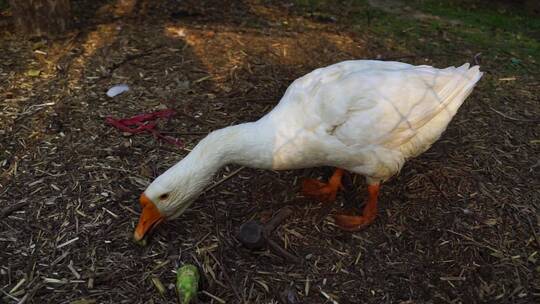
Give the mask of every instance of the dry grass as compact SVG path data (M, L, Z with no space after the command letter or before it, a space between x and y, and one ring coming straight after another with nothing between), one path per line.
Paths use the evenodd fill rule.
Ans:
M435 147L407 164L401 174L383 186L380 215L376 223L361 233L342 233L324 215L327 210L296 195L301 177L325 175L321 169L275 172L225 167L215 181L234 175L205 193L182 217L158 228L148 247L139 248L128 241L138 217L137 197L151 179L184 156L209 130L255 119L267 112L278 100L291 81L314 68L342 60L356 58L397 57L415 64L457 65L483 50L416 56L400 52L390 39L382 39L368 29L352 31L346 21L324 22L301 13L301 9L283 4L261 4L257 1L197 4L193 2L139 1L133 7L94 2L96 15L85 17L82 30L60 41L27 44L8 34L1 37L0 52L0 146L0 246L0 300L9 303L174 303L174 269L185 262L199 265L203 278L202 303L275 303L284 295L295 295L303 303L532 303L539 294L539 171L538 80L528 74L511 74L499 70L496 59L482 58L487 74ZM241 247L235 237L239 226L250 219L265 219L284 206L291 206L295 212L272 236L288 251L304 259L302 264L292 263L271 251L252 252ZM127 136L103 123L106 116L126 117L167 107L177 109L178 117L159 125L159 129L186 142L184 151L145 135ZM131 91L112 99L105 96L106 90L115 83L129 83ZM158 278L168 289L161 297L151 280ZM28 69L41 70L40 77L29 77Z

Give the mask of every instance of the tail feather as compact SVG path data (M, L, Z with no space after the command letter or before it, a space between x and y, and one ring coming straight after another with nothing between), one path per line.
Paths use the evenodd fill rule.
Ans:
M474 66L470 68L468 63L456 68L448 68L458 72L461 76L456 77L442 90L442 94L444 101L434 114L433 112L417 131L414 135L407 139L407 141L401 144L400 149L406 158L413 157L420 154L429 148L440 136L454 116L459 108L472 91L474 87L483 74L479 69L479 66Z
M464 101L470 94L478 81L479 81L483 74L480 70L480 66L476 65L470 68L469 67L469 63L465 63L465 64L458 68L461 74L465 79L461 79L462 86L460 90L456 90L453 102L450 103L455 104L455 112L459 108Z

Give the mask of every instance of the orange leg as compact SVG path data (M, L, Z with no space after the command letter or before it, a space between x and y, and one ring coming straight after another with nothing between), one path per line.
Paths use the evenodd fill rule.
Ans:
M314 179L307 179L303 181L302 192L305 196L315 198L321 201L326 202L333 202L336 200L337 192L341 187L342 189L341 181L344 171L343 169L337 168L336 169L332 176L329 180L328 183L324 183L318 180Z
M367 202L363 210L363 215L345 215L343 214L335 215L335 222L341 229L349 231L357 231L363 229L374 221L377 215L377 199L380 187L378 183L376 184L368 185L368 192L369 194Z

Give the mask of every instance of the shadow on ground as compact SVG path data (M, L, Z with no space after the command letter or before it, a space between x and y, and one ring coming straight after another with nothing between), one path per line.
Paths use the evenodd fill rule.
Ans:
M9 33L2 38L1 89L0 209L17 204L24 207L8 215L0 214L0 242L5 249L0 254L0 284L5 302L56 303L177 303L170 287L161 297L150 280L157 276L168 288L174 281L174 267L190 261L202 268L204 293L199 293L202 303L274 303L288 287L305 303L329 303L324 293L340 303L510 302L527 303L539 292L537 253L540 245L538 237L538 149L538 94L533 92L534 76L500 69L498 61L512 58L481 58L488 73L458 114L441 140L422 156L408 163L399 176L384 185L379 221L361 233L351 234L339 231L330 220L317 221L322 207L297 197L297 180L306 175L322 175L320 169L278 172L247 169L201 197L183 217L159 227L149 246L141 249L128 241L138 217L137 197L152 178L183 157L207 132L224 126L257 119L274 106L291 81L317 67L348 59L375 58L402 60L417 64L460 65L485 49L463 42L464 48L445 53L415 55L416 50L382 35L373 23L374 8L353 4L337 6L327 16L304 6L274 1L95 1L90 8L81 6L80 28L59 41L22 42ZM275 235L290 252L306 259L304 265L295 265L270 252L250 252L240 247L234 236L240 224L251 218L263 218L289 204L295 208L294 216ZM186 142L183 151L147 136L127 136L103 123L106 116L125 117L164 108L176 108L179 116L158 126L161 130ZM114 98L105 97L106 89L117 83L129 83L131 91ZM446 33L423 38L445 45ZM216 176L216 182L237 169L231 165ZM40 70L38 78L29 76L28 70Z

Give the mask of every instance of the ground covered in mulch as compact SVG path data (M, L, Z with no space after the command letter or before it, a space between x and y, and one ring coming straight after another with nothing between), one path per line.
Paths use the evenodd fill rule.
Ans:
M398 7L389 11L381 9L385 1L355 2L319 1L74 1L78 29L57 40L35 39L28 42L13 34L8 11L2 12L0 57L0 303L176 303L174 290L175 268L185 263L197 264L203 276L199 303L531 303L540 296L540 210L540 93L538 48L529 38L538 39L538 28L521 32L489 26L478 31L466 21L438 16L435 8L421 12L422 7L408 7L397 1L386 1ZM347 59L400 60L440 67L478 61L486 74L440 140L427 153L407 163L400 174L383 185L378 221L362 232L348 233L336 228L324 207L298 195L299 182L304 176L324 177L325 168L275 172L228 166L214 178L219 185L204 193L184 215L157 228L147 247L137 247L130 240L139 215L138 196L153 178L184 156L208 131L259 118L276 104L289 83L312 69ZM266 219L288 205L295 212L275 231L274 240L303 261L299 264L272 251L248 251L235 238L240 225L250 219ZM107 116L120 118L169 108L176 110L177 115L158 124L157 129L184 142L183 149L145 134L129 135L104 123ZM111 99L104 94L108 88L121 82L130 85L130 91ZM161 296L154 283L157 279L167 287ZM361 196L364 179L357 178ZM466 7L468 14L480 8ZM496 11L504 16L506 8Z

